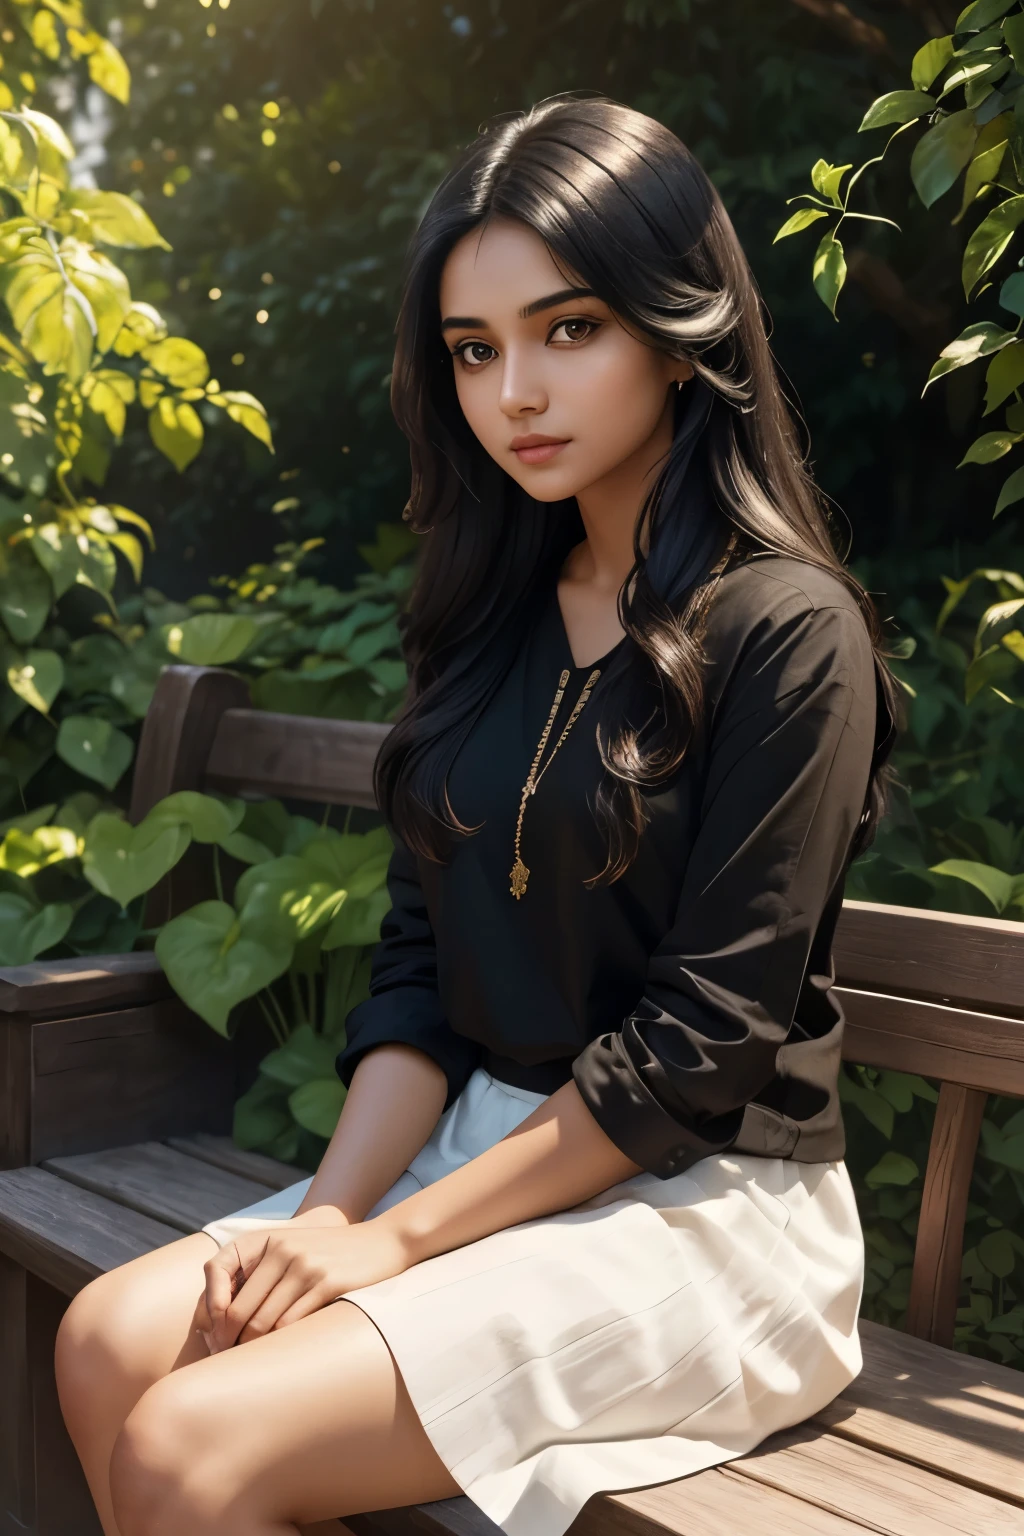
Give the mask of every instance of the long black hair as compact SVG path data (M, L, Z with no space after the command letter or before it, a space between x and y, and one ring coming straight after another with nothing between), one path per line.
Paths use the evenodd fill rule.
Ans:
M412 485L403 517L423 538L401 637L410 680L406 702L378 754L374 775L378 805L408 847L434 861L443 861L452 833L466 834L447 797L447 772L462 742L512 662L537 611L539 596L586 533L575 499L541 504L526 493L482 448L464 419L440 325L439 288L443 266L457 240L495 215L514 218L538 233L568 280L584 284L655 347L691 362L695 375L677 394L673 444L637 518L633 566L619 594L619 618L627 637L607 668L596 732L605 771L594 804L609 845L608 863L593 882L616 879L629 867L646 820L640 791L671 776L701 726L704 698L702 631L723 550L772 551L810 562L842 579L861 607L876 655L881 692L895 719L897 688L885 663L880 622L871 598L844 566L833 545L827 504L811 478L767 340L759 294L728 214L709 178L683 143L662 124L604 96L564 93L485 125L435 191L410 245L399 314L390 402L411 447ZM884 806L887 769L878 763L851 856L868 844ZM630 718L627 700L638 673L659 684L661 705L639 724Z

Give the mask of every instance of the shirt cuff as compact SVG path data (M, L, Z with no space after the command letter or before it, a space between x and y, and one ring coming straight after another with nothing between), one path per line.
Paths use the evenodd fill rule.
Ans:
M694 1128L683 1124L665 1109L630 1060L621 1032L610 1032L593 1039L574 1060L572 1070L576 1085L591 1114L611 1141L632 1161L661 1180L671 1178L703 1158L724 1151L739 1135L744 1109L707 1119L701 1127L708 1134L700 1136ZM632 1021L627 1019L623 1029L634 1029Z
M481 1049L477 1043L457 1034L438 1008L438 999L434 992L419 987L398 987L371 996L351 1009L346 1020L347 1043L336 1059L336 1071L347 1089L361 1058L376 1047L385 1044L408 1044L424 1052L445 1072L448 1086L444 1109L448 1109L462 1091L479 1062Z

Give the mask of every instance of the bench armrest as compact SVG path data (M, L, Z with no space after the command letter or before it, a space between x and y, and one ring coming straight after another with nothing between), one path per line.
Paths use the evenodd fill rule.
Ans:
M85 1013L116 1007L138 1005L172 996L172 990L153 952L134 953L34 962L20 966L0 968L0 1013L37 1017L49 1016L78 1017Z

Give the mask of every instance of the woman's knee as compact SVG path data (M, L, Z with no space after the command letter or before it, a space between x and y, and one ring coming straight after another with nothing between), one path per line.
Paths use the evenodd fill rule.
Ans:
M110 1465L111 1500L121 1536L179 1536L186 1531L195 1536L222 1530L226 1515L243 1491L233 1473L231 1456L205 1402L201 1380L197 1382L188 1370L161 1379L146 1391L129 1414L114 1444Z
M158 1377L171 1369L187 1336L188 1324L200 1296L203 1278L202 1259L192 1254L168 1257L166 1264L131 1262L93 1280L70 1303L58 1329L54 1362L62 1405L71 1413L105 1395L121 1399L126 1393L137 1398ZM146 1256L152 1262L157 1254Z
M112 1273L98 1277L72 1299L61 1321L56 1338L54 1361L57 1382L63 1404L73 1403L84 1393L94 1391L108 1381L112 1373L120 1374L130 1361L133 1330L124 1306L124 1290Z

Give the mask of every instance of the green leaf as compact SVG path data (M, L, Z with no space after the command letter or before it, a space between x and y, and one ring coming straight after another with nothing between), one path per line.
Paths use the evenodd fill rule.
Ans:
M114 350L118 355L129 357L137 355L154 342L166 336L168 327L159 312L150 304L133 300L123 320L122 326L114 342Z
M839 189L843 175L852 168L850 164L835 166L820 158L811 169L811 181L816 190L826 197L837 207L842 207Z
M82 553L77 541L69 535L65 535L59 523L49 523L33 528L30 549L52 584L52 598L59 598L77 582L83 566Z
M1014 877L992 866L979 862L957 859L949 859L931 867L932 873L964 881L980 891L992 905L997 914L1002 913L1014 896Z
M122 909L137 896L153 888L180 860L191 840L188 827L178 822L151 821L148 816L137 828L111 812L99 812L90 822L86 832L82 857L84 874L97 891L115 900Z
M199 843L224 845L241 824L245 811L245 803L238 799L220 799L194 791L178 791L164 798L150 810L140 827L153 826L185 825L192 838Z
M225 409L230 419L241 425L268 448L272 452L274 451L271 432L264 405L250 393L242 391L225 391L209 396L211 403Z
M931 39L922 46L914 56L911 68L912 82L917 91L927 92L939 74L953 56L953 41L951 35Z
M827 210L810 207L801 209L789 217L780 228L774 237L773 244L785 237L801 231L819 219L828 217Z
M1011 16L1007 16L1003 23L1002 33L1010 50L1017 72L1024 75L1024 14L1018 13Z
M46 621L54 598L53 589L49 578L28 549L21 545L11 552L0 578L0 617L14 641L20 644L28 643L36 637Z
M1024 316L1024 272L1017 272L1010 275L1001 286L998 301L1001 307L1019 316Z
M997 516L1008 506L1024 497L1024 465L1011 472L1001 487L993 516Z
M128 103L130 92L130 72L121 54L107 38L99 37L88 57L88 71L93 83L123 105Z
M966 32L979 32L1001 18L1014 7L1015 0L975 0L958 14L955 24L954 35L960 35Z
M844 1071L839 1077L839 1090L841 1100L856 1107L864 1116L887 1140L891 1139L895 1124L895 1112L892 1105L877 1092L852 1079Z
M126 406L134 402L136 395L135 381L130 375L119 369L110 368L93 370L83 382L82 395L93 412L101 416L113 436L118 439L123 435L126 418Z
M954 183L971 158L978 130L973 111L964 109L942 118L919 139L912 154L910 168L911 178L924 207L931 207Z
M334 880L320 878L318 871L300 856L288 855L252 866L238 878L235 895L240 911L248 918L266 920L290 936L293 942L305 939L331 922L348 893Z
M18 115L18 119L28 124L34 137L55 151L60 158L69 161L75 158L75 149L59 123L47 115L34 109L23 107Z
M905 1155L892 1151L886 1151L880 1160L865 1176L864 1181L868 1188L874 1189L892 1185L903 1186L908 1185L920 1176L917 1164Z
M71 924L74 914L72 906L62 903L47 904L40 910L27 898L10 891L0 891L0 965L15 966L30 963L46 950L61 942Z
M284 1095L279 1085L266 1078L257 1077L256 1081L236 1102L234 1111L233 1138L238 1146L244 1149L259 1148L264 1151L273 1143L295 1129Z
M160 397L148 418L150 435L156 446L180 473L192 462L201 450L204 432L201 420L192 405L166 394Z
M1012 1274L1016 1264L1016 1256L1013 1244L1008 1233L1004 1229L987 1233L977 1245L978 1256L985 1268L990 1273L1001 1278L1007 1278Z
M954 370L1000 350L1016 341L1016 333L989 321L973 322L952 342L943 349L930 372L922 393L937 379Z
M64 718L59 727L56 744L57 755L67 764L88 778L100 783L109 790L113 790L130 764L134 754L134 745L130 737L103 719L95 716L73 715Z
M318 1078L331 1077L338 1049L332 1042L314 1031L310 1025L304 1024L294 1029L283 1046L268 1053L260 1062L260 1072L289 1088L295 1088Z
M190 664L208 666L225 665L240 658L258 636L260 627L255 620L245 615L208 613L197 615L171 627L167 634L167 647L171 654Z
M167 250L171 249L140 204L125 194L77 187L64 196L64 206L84 216L87 222L86 238L99 243L126 249L145 249L157 247Z
M908 122L934 109L935 100L923 90L895 90L887 93L873 101L858 127L858 132L881 126Z
M969 298L974 287L999 259L1012 238L1014 232L1024 217L1024 194L1009 197L982 220L969 239L963 256L962 275L965 297Z
M1024 345L1017 343L998 352L991 360L986 371L986 387L984 416L995 409L1024 382Z
M185 1003L221 1034L227 1034L227 1020L232 1009L280 976L290 965L294 943L284 924L241 917L225 902L209 901L196 906L165 924L156 941L156 954L172 986Z
M813 284L817 293L834 317L838 297L845 281L847 271L842 243L829 232L822 239L815 253L813 268Z
M185 338L169 337L145 348L143 356L147 364L177 389L190 389L204 386L210 377L209 363L203 349Z
M50 708L64 684L64 667L62 659L56 652L48 650L30 650L23 659L7 667L7 684L16 695L32 708L44 715L48 715Z
M983 464L993 462L1006 454L1016 442L1020 440L1021 434L1013 433L1006 430L985 432L971 444L957 468L962 467L969 463Z
M81 852L80 840L73 830L65 826L43 825L30 830L13 827L6 832L0 850L0 868L27 879L41 870L78 857Z
M296 1089L289 1095L288 1102L289 1108L297 1123L304 1129L329 1140L334 1134L346 1095L345 1086L335 1076L310 1082Z
M349 896L331 922L322 944L324 951L330 951L343 946L359 947L378 943L380 936L380 928L383 918L391 908L391 899L387 890L383 889L365 897Z

